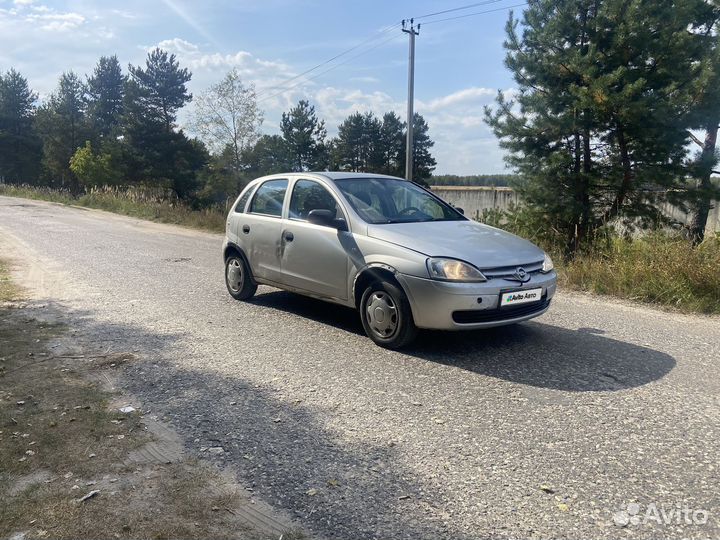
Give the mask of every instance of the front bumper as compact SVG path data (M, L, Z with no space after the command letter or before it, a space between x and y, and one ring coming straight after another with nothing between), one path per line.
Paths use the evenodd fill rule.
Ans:
M480 283L445 282L398 273L396 276L408 297L416 326L429 329L455 330L485 328L521 322L542 315L549 307L550 301L556 292L557 274L553 271L546 274L538 273L532 275L529 282L522 284L513 281L497 278ZM524 304L514 307L499 308L499 299L501 293L542 287L542 301L531 304Z

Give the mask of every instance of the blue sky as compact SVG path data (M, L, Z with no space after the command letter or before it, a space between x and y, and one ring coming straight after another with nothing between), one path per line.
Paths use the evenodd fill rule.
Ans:
M71 69L80 74L89 74L100 55L117 54L123 66L142 63L148 50L158 45L176 54L182 65L192 70L191 92L199 92L222 77L229 69L238 68L245 82L255 84L265 116L262 132L277 133L280 114L301 99L309 99L326 122L330 135L335 134L338 123L353 111L372 111L379 115L392 109L404 117L407 91L407 37L398 29L382 30L404 19L475 3L471 0L435 1L343 1L237 0L195 1L171 0L110 2L27 0L0 0L0 72L13 67L25 75L41 97L53 90L62 71ZM510 6L523 0L495 0L487 5L422 19L423 26L416 43L416 110L427 118L438 164L436 173L472 174L506 172L497 142L482 120L482 106L492 102L498 89L511 90L514 82L503 64L504 27ZM346 60L350 61L310 81L303 77L288 84L299 85L276 98L278 84L366 40L366 44L306 76L310 78ZM430 24L432 20L501 8L493 12L455 20Z

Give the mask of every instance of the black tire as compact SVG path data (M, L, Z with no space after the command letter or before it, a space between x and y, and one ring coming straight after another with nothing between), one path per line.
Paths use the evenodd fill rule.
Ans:
M415 339L417 332L408 300L404 292L395 284L385 281L376 281L368 286L362 296L359 307L362 324L367 335L379 346L390 349L399 349L409 344Z
M255 293L257 289L257 285L253 280L249 269L243 257L237 253L230 253L226 259L225 264L225 279L227 290L232 297L237 300L246 300L252 297Z

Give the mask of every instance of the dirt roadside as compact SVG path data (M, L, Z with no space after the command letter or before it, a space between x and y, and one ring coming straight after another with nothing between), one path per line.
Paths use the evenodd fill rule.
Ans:
M156 419L133 396L123 395L114 388L123 364L137 360L133 354L117 350L98 351L78 337L77 330L64 315L61 306L34 298L11 282L7 260L0 260L0 538L209 538L278 539L305 538L304 534L289 520L261 502L236 483L231 473L189 456L177 434Z

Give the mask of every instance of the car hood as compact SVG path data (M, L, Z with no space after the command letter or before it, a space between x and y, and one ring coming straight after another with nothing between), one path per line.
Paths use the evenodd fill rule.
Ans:
M528 241L505 231L469 220L462 221L444 221L370 225L368 229L368 236L412 249L432 257L447 257L466 261L481 269L510 266L519 266L543 260L544 253L540 248Z

